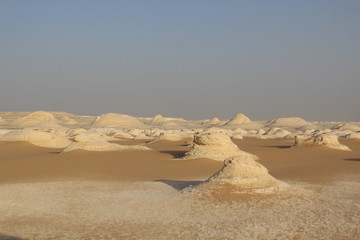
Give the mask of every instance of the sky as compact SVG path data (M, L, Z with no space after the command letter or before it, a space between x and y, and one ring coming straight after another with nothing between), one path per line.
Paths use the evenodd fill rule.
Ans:
M237 113L242 113L254 120L267 120L280 117L301 117L307 120L331 121L360 121L360 1L344 0L250 0L246 1L218 0L130 0L126 1L96 0L63 0L59 1L37 0L0 0L0 111L63 111L83 115L97 115L112 112L148 118L159 113L166 117L182 117L188 119L205 119L215 117L227 120Z

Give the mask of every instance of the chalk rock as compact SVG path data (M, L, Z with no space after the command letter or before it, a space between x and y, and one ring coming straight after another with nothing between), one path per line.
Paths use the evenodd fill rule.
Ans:
M237 145L232 142L229 136L223 134L215 133L203 133L205 134L195 135L194 138L194 144L192 148L185 155L182 159L188 159L207 158L220 161L224 161L224 160L232 157L241 156L247 158L258 159L255 155L245 152L239 149Z
M285 183L276 179L268 173L268 170L264 166L257 162L251 157L245 156L239 156L225 160L223 168L206 180L205 185L211 185L226 184L235 185L238 187L245 189L259 189L278 190L281 188L289 186Z
M144 146L140 145L130 145L132 146L124 145L119 145L119 144L107 142L114 139L115 138L109 136L96 134L83 134L74 137L74 141L63 150L62 153L64 153L80 149L90 151L121 151L129 149L144 150L150 150L150 149Z
M348 147L339 143L338 138L336 135L322 134L318 135L312 136L295 136L295 141L294 146L309 145L318 145L323 146L334 149L346 151L351 151Z
M216 125L222 122L221 121L219 118L215 117L210 120L204 123L204 124L209 125Z
M93 129L94 128L101 128L105 127L112 128L136 128L141 129L148 128L148 126L143 123L136 118L132 116L121 114L112 113L108 113L96 118L92 124Z
M161 123L165 122L166 120L162 115L158 114L159 115L154 116L152 120L151 119L150 124L154 124Z
M61 124L68 125L75 125L79 123L74 119L66 116L65 116L61 118Z
M36 130L28 129L23 129L25 130L21 130L11 131L7 133L0 136L0 141L25 141L37 146L45 147L50 148L64 148L71 144L70 140L63 136L56 135L52 133L44 132Z
M52 114L47 112L41 111L36 111L24 117L16 119L9 124L9 127L24 128L61 128L57 121Z
M360 139L360 132L356 132L358 133L351 133L345 136L344 137L344 138L349 139Z
M235 125L239 125L247 123L250 123L251 121L248 117L241 113L236 114L232 119L231 119L225 123L225 125L230 126Z
M356 132L360 131L360 127L356 125L347 123L343 123L345 124L341 124L335 127L335 129L337 129L343 131L349 130L355 132Z
M159 136L154 139L154 140L150 143L164 140L171 141L180 141L193 136L193 135L188 134L179 132L161 132Z
M263 134L267 136L272 136L278 138L283 138L291 134L292 133L288 131L280 128L272 127L274 128L271 128Z
M297 128L309 125L312 125L303 119L298 117L293 117L291 118L281 118L273 119L268 122L267 122L266 126L271 127L284 127Z

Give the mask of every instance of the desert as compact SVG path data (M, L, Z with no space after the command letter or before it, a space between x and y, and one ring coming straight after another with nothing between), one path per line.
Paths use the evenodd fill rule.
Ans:
M191 1L171 0L62 0L56 1L34 0L0 0L0 240L360 240L360 1L352 0L289 1L279 0L195 0Z
M0 218L1 239L357 239L360 235L360 181L360 141L352 136L359 134L360 122L309 122L299 118L282 118L278 120L253 121L244 115L237 114L232 120L214 121L210 119L193 121L166 117L141 118L115 113L98 116L81 116L69 113L37 111L33 112L2 112L0 138ZM239 116L247 121L236 121Z

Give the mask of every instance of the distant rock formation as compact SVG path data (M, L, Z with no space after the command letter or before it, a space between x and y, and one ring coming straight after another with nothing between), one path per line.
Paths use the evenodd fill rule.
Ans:
M311 145L318 145L323 146L334 149L346 151L351 151L348 147L339 143L338 138L336 135L324 134L318 134L320 135L308 136L295 136L295 141L294 146Z
M150 122L150 124L154 124L161 123L167 120L162 116L163 115L158 114L157 115L153 117L153 118Z
M44 132L36 130L28 129L25 129L21 130L17 130L8 132L2 135L0 135L0 141L25 141L37 146L45 147L50 148L64 148L71 144L71 141L65 137L64 136L60 136L52 133Z
M140 121L135 117L127 115L114 113L108 113L96 118L94 122L92 123L92 127L95 128L109 127L114 128L137 128L142 129L150 127Z
M210 120L204 123L204 124L209 125L216 125L222 122L221 121L219 118L215 117Z
M251 123L251 121L248 117L241 113L236 114L235 116L225 123L225 125L230 126L239 125L247 123Z
M292 117L290 118L279 118L273 119L267 122L266 126L271 127L285 127L296 128L312 125L303 119L298 117Z
M246 158L257 159L255 155L245 152L239 149L237 145L232 142L229 136L219 133L203 133L205 134L194 135L194 144L190 151L186 153L182 159L189 159L206 158L215 160L219 161L223 161L229 158L239 156Z
M344 137L344 138L349 139L359 139L360 141L360 132L356 132L358 133L351 133L345 136Z
M89 134L83 133L85 134L81 134L74 137L74 141L63 150L62 153L64 153L72 151L82 149L80 150L95 151L120 151L129 149L144 150L150 150L150 149L144 146L140 145L134 145L130 146L126 145L120 145L115 143L111 143L107 141L114 140L114 138L101 134L95 134L93 133Z
M51 113L46 112L42 111L36 111L24 117L16 119L9 124L9 127L22 128L61 128L61 127L58 123L58 122Z
M355 132L356 132L360 131L360 127L356 125L347 123L342 123L344 124L340 124L335 127L335 129L341 130L344 131L349 130Z
M160 133L160 135L155 138L151 143L164 140L169 141L179 141L183 140L187 138L190 138L194 135L186 133L182 133L181 131L173 131L171 132L164 132Z

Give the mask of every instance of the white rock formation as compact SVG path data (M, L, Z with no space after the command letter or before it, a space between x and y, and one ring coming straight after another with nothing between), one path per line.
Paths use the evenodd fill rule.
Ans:
M71 144L70 140L63 136L56 135L52 133L44 132L36 130L26 129L22 129L24 130L19 130L11 131L0 136L0 141L25 141L37 146L45 147L50 148L64 148Z
M236 129L232 129L233 134L239 134L244 135L248 134L248 131L241 128L234 128Z
M355 140L359 139L360 141L360 132L356 132L358 133L352 133L345 136L344 137L344 138L349 139L355 139Z
M124 145L119 145L119 144L107 142L114 139L113 137L105 136L107 135L93 134L83 134L74 137L74 142L73 142L64 149L62 153L64 153L80 149L90 151L120 151L129 149L144 150L150 150L150 149L144 146L140 145L130 145L132 146Z
M347 123L343 123L345 124L341 124L335 127L335 129L337 129L343 131L349 130L355 132L356 132L360 131L360 127L356 125Z
M254 160L252 157L240 156L241 157L236 157L225 160L223 168L216 173L207 180L203 185L205 186L210 186L226 184L234 185L242 189L253 190L264 193L271 192L275 190L279 190L289 185L285 183L276 179L269 174L267 169L262 165Z
M336 135L322 134L318 135L310 136L295 136L295 141L294 146L311 145L318 145L323 146L334 149L347 151L351 151L348 147L339 143L338 138Z
M204 133L215 133L224 134L230 136L233 134L233 131L229 129L225 129L218 127L210 127L205 129L201 132Z
M236 114L232 119L231 119L224 124L228 126L229 126L245 124L246 123L250 123L251 121L248 117L241 113Z
M280 128L272 127L274 128L271 128L262 135L271 136L275 138L283 138L291 134L292 133L288 131Z
M209 125L216 125L222 122L221 121L219 118L215 117L210 120L204 123L204 124Z
M163 132L151 142L162 141L162 140L171 141L179 141L183 140L187 138L190 138L194 135L185 134L187 133L175 132Z
M101 128L105 127L112 128L130 128L130 129L134 128L143 129L148 128L148 126L140 121L136 118L132 116L121 114L112 113L108 113L96 118L92 125L93 128Z
M293 117L291 118L279 118L273 119L267 122L266 126L271 127L285 127L296 128L303 127L309 125L311 125L311 123L309 123L303 119L298 117Z
M166 120L162 115L158 114L157 115L153 117L153 118L150 122L151 126L152 124L156 124L155 125L160 123L160 124L166 121Z
M75 125L79 123L76 121L76 120L66 116L65 116L61 118L61 124L68 125Z
M247 158L258 159L255 155L245 152L239 149L237 145L233 143L227 135L215 133L204 133L206 134L194 135L194 144L190 151L186 153L182 159L189 159L206 158L215 160L219 161L223 161L226 159L239 156Z
M58 123L58 122L51 113L46 112L42 111L36 111L24 117L16 119L9 124L9 127L22 128L61 128L61 127Z

